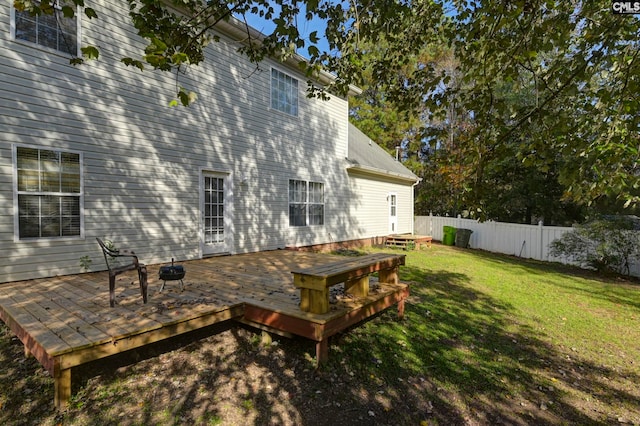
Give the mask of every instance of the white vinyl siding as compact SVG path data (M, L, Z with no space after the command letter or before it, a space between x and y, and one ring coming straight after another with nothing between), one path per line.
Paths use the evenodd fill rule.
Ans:
M390 223L391 213L395 213L394 219L397 227L393 233L411 233L413 229L413 186L405 183L398 183L392 180L378 179L354 172L350 172L351 189L355 195L350 202L350 215L358 218L357 239L372 236L385 236L390 234ZM395 196L393 208L391 201L391 195Z
M82 235L81 220L82 202L81 155L76 153L28 147L15 146L15 174L16 179L14 199L18 207L15 219L18 239L68 237L78 237Z
M53 14L47 14L33 15L26 11L21 11L17 10L12 7L12 20L11 24L12 36L15 40L19 40L29 42L50 49L74 56L78 56L79 30L79 14L76 12L73 17L65 17L62 12L61 5L66 3L62 0L55 2ZM67 4L73 7L73 3L69 2Z
M91 3L102 19L82 20L83 43L102 47L100 52L114 59L94 61L88 66L74 67L64 55L51 54L10 38L10 6L0 9L0 30L7 35L0 40L0 159L0 281L11 281L83 272L78 259L89 255L93 272L106 268L95 237L113 240L116 245L133 249L147 265L202 257L202 171L217 171L225 175L225 214L233 211L225 239L232 254L347 240L359 230L359 218L349 215L348 205L356 196L349 186L346 164L348 133L348 101L334 95L327 102L303 96L304 77L291 70L291 75L299 78L298 119L270 108L271 69L286 66L266 58L260 70L238 53L236 40L221 34L221 42L206 46L206 61L180 77L183 84L197 91L199 100L188 108L168 108L168 104L175 95L175 74L158 72L142 73L119 62L117 58L139 54L147 45L131 25L126 1L96 0ZM12 150L14 145L81 154L83 237L15 240L14 164ZM288 184L290 178L324 184L324 226L289 227Z
M272 67L271 72L271 108L288 114L294 116L298 117L298 81L294 78Z

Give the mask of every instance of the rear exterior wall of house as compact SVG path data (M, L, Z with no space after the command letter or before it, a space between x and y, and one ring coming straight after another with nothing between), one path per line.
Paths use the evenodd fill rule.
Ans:
M88 255L92 270L102 270L105 266L94 237L111 239L117 247L133 248L145 264L187 259L222 253L240 253L316 244L386 234L387 224L363 219L374 206L362 199L361 186L353 186L346 170L348 119L348 101L333 95L329 101L306 98L306 79L285 65L267 59L257 67L235 52L240 44L225 35L207 47L205 62L178 75L178 84L196 91L199 99L190 107L168 107L176 91L176 75L148 70L142 72L119 62L123 56L139 57L145 44L130 25L126 2L100 0L93 3L100 19L81 18L81 43L100 47L100 58L81 66L70 66L67 53L19 39L25 35L11 28L17 20L9 1L0 7L0 226L0 282L12 281L82 272L79 259ZM299 221L292 224L291 214Z

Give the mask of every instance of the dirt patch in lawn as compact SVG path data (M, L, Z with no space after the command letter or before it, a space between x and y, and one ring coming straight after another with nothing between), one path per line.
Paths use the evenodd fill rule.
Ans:
M68 409L59 413L52 407L53 381L47 372L32 358L25 358L22 345L4 325L0 325L0 374L2 394L0 398L0 424L81 425L195 424L200 425L286 425L385 424L397 424L397 420L424 417L431 408L409 397L401 408L385 403L385 387L370 389L361 385L353 374L329 370L316 370L313 356L315 349L313 343L304 339L289 339L235 326L224 330L207 330L215 334L208 337L190 335L186 338L202 337L190 344L183 338L86 365L74 370L74 393Z
M330 363L319 371L314 368L314 345L308 340L282 338L238 327L205 330L198 335L186 336L192 340L179 339L84 366L73 371L76 386L69 408L61 413L52 408L53 381L34 359L24 357L22 345L4 325L0 325L0 424L15 425L176 425L181 424L210 425L389 425L590 424L617 423L636 424L640 420L629 413L626 418L607 407L577 398L570 404L560 397L562 385L545 387L535 386L514 396L487 398L482 389L476 398L467 391L442 381L437 369L426 366L422 375L413 375L400 368L389 369L376 357L366 357L367 347L360 351L365 357L343 351L337 339L332 347ZM359 339L372 330L358 329L343 338ZM586 375L590 374L565 360L564 371L575 369ZM391 314L373 321L396 322ZM403 346L398 344L397 353L402 354Z

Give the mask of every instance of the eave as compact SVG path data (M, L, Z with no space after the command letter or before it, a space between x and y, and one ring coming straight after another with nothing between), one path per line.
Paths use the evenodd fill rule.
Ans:
M387 180L398 181L411 184L415 184L421 180L416 176L409 176L396 173L372 167L360 165L351 165L346 168L348 173L354 173L369 176L376 177Z

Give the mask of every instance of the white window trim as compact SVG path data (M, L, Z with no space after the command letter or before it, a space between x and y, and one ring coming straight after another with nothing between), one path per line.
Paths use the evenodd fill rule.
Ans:
M17 39L15 35L16 31L15 12L13 1L11 1L10 12L10 39L17 43L60 56L67 58L77 57L81 56L82 36L82 20L81 18L83 10L80 6L76 6L76 41L76 54L74 55L55 49L25 40Z
M269 110L291 117L300 118L300 90L301 82L298 78L291 74L275 66L271 66L269 73ZM272 74L274 70L283 74L289 77L297 82L296 95L296 114L291 114L287 112L273 107L273 79Z
M14 242L27 242L42 241L46 240L51 241L82 240L85 239L84 204L84 157L82 152L46 146L42 146L19 144L12 144L12 151L13 185L14 230ZM46 237L36 237L20 238L19 225L19 210L18 197L19 193L18 188L18 163L17 152L18 148L25 148L63 152L79 155L80 183L80 193L73 196L79 196L80 220L80 235L72 236Z
M287 181L287 221L288 227L292 229L311 228L315 227L317 228L324 227L326 223L326 184L319 180L296 178L289 178ZM289 198L289 186L291 181L296 181L305 182L307 188L306 195L307 197L304 204L307 208L306 209L305 225L291 225L290 210L291 202ZM323 224L319 225L315 224L309 224L309 216L310 214L309 205L317 205L321 203L311 203L309 200L310 194L310 184L312 183L322 184L323 200L322 204L323 208Z

